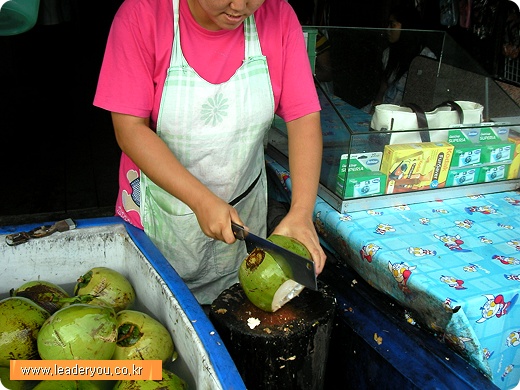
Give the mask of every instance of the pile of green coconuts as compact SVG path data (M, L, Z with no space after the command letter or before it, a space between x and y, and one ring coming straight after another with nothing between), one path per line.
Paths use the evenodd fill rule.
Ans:
M3 386L9 389L62 390L80 389L84 390L177 389L187 389L187 383L174 373L164 368L164 364L175 360L177 356L172 337L164 325L144 312L132 309L136 299L134 288L124 275L108 267L94 267L78 278L72 295L58 285L44 281L30 281L10 291L10 296L0 300L0 379ZM162 381L146 380L90 381L60 380L24 381L10 380L9 375L10 360L32 360L161 360L163 364L163 377Z

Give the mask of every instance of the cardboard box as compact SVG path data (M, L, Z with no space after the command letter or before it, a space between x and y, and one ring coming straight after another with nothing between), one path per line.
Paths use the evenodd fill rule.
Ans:
M480 135L480 128L473 128L461 128L453 129L449 130L448 135L448 142L454 145L472 143L478 143Z
M472 168L454 169L450 169L448 173L446 184L447 187L464 185L476 183L478 182L480 169L479 167L474 167L476 168L470 167Z
M381 172L387 176L387 194L438 188L445 187L450 164L453 156L454 146L446 142L424 142L426 143L403 144L389 145L385 146L383 158L381 166Z
M379 171L382 159L383 152L372 152L368 153L360 153L352 154L349 159L349 154L343 154L341 157L336 182L335 190L336 194L343 198L359 197L384 194L386 183L386 176Z
M520 177L519 173L520 169L520 134L512 130L509 134L508 140L513 144L513 152L512 161L510 165L507 178L510 179L515 179Z
M514 144L510 142L502 142L499 143L482 144L481 157L481 163L483 164L506 163L510 163L512 159L514 150Z
M509 128L504 126L499 126L495 127L483 127L480 129L479 142L482 143L498 143L507 141L509 133Z
M453 152L453 156L450 165L451 168L466 167L481 164L482 152L482 146L478 144L465 143L463 144L456 144Z
M509 164L503 164L499 165L494 165L482 166L480 170L479 177L479 183L493 182L495 181L506 180L507 178L509 168Z

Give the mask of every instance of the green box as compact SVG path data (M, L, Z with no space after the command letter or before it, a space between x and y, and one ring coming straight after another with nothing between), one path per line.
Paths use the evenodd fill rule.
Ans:
M457 186L470 184L477 183L479 179L480 167L468 167L470 168L458 169L451 169L448 171L448 175L446 183L446 186Z
M500 165L490 165L481 167L479 175L479 183L493 182L507 179L508 172L510 164L502 164Z
M481 164L482 162L482 146L478 144L464 143L460 144L455 144L455 148L453 154L453 156L451 161L450 168L465 167Z
M473 144L479 142L480 132L480 128L459 128L455 129L449 130L448 135L448 142L456 146L460 144Z
M362 153L352 154L350 158L348 154L343 154L341 157L337 177L335 190L336 194L343 198L361 197L365 196L380 195L384 193L386 185L386 176L379 171L382 158L382 152L372 152L368 153Z
M509 133L509 127L501 127L484 127L480 129L480 133L479 140L480 143L488 143L507 142Z
M515 147L514 143L510 142L502 142L500 143L482 144L481 163L486 164L490 164L511 162L514 153Z
M379 171L362 170L364 171L357 171L350 174L346 180L338 175L338 179L336 183L336 193L344 199L380 195L385 194L386 184L386 175Z
M305 40L310 63L311 65L312 73L315 74L316 51L316 43L318 31L316 28L303 27L303 32Z

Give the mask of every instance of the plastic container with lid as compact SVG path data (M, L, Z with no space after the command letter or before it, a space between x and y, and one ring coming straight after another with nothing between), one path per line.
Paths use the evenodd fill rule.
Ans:
M40 0L0 0L0 36L6 36L19 34L27 31L34 27L38 18Z

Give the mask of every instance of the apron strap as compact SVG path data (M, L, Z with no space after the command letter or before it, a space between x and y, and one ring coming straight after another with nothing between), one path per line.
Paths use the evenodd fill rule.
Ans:
M258 182L261 176L262 172L263 171L261 171L254 181L251 184L244 192L237 197L228 203L232 206L236 205L236 204L244 198L251 192Z

